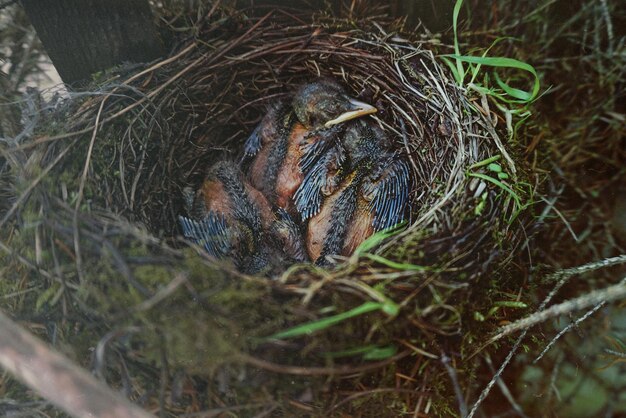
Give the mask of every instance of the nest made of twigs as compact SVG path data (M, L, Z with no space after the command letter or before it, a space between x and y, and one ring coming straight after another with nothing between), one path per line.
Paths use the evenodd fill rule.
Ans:
M426 352L434 348L417 336L460 336L468 293L483 291L467 286L476 275L505 266L523 239L515 199L491 182L482 161L498 158L512 188L521 175L497 131L486 100L476 107L450 76L434 52L438 44L402 30L401 22L350 17L297 16L276 10L256 19L213 7L174 48L169 57L129 74L122 69L102 77L97 88L44 115L40 135L15 147L11 154L22 161L22 184L2 223L19 214L23 222L14 222L13 256L27 268L44 278L51 289L35 301L61 319L69 310L86 316L75 321L90 324L90 338L101 338L107 329L129 330L143 350L122 342L125 361L155 363L162 368L177 366L195 373L212 373L230 361L241 362L276 372L307 376L355 374L380 369L380 377L418 346ZM298 85L321 76L336 78L354 95L378 107L375 120L408 156L417 186L412 194L411 222L402 233L328 271L308 265L294 266L276 280L241 275L190 250L183 250L176 218L183 210L182 188L198 186L212 161L237 157L243 143L272 102L288 97ZM333 312L344 312L371 300L383 304L391 300L399 311L354 317L333 330L295 343L272 343L260 339L295 324L314 320ZM322 367L316 351L340 352L358 344L392 349L384 360L359 366L360 357ZM475 310L490 306L487 300L473 304ZM99 371L114 367L96 360ZM236 373L227 372L225 379L237 380ZM126 379L109 371L108 379ZM246 380L235 383L250 390ZM36 248L34 256L24 248ZM144 391L149 383L137 383Z
M488 115L478 113L432 52L432 44L401 32L397 22L350 21L320 16L311 25L294 16L274 12L257 19L216 21L205 19L197 37L178 46L170 58L127 80L105 84L103 94L109 89L110 95L90 100L72 119L79 126L85 119L93 123L102 103L100 119L105 120L120 111L127 126L119 127L114 123L103 126L104 136L117 135L104 145L109 151L94 170L105 184L108 207L141 222L161 235L178 235L177 215L183 212L181 189L187 185L197 187L212 162L224 158L237 158L244 141L271 103L287 98L297 86L321 76L328 76L340 80L352 94L376 105L380 110L375 119L409 156L416 185L411 197L413 209L409 228L393 241L394 254L404 261L425 265L446 263L462 270L476 272L493 259L509 229L508 221L515 209L510 195L482 180L467 175L473 164L500 154L502 166L516 183L516 167ZM124 96L134 97L131 104ZM506 244L515 246L514 238Z

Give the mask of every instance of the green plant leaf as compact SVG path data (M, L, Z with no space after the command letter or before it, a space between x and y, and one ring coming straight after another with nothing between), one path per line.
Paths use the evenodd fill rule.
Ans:
M370 236L357 247L353 254L357 256L357 257L362 255L372 249L376 247L386 239L401 232L407 224L407 222L403 221L389 228L380 231Z
M265 339L283 339L296 337L304 335L309 335L317 331L323 330L348 319L367 313L378 310L382 310L389 309L386 303L374 302L368 301L357 307L345 312L325 318L304 324L279 332L268 337Z
M52 301L59 288L60 285L54 284L47 289L39 295L36 301L35 306L35 312L39 312L44 305Z
M528 307L529 306L525 303L520 301L496 301L495 303L494 301L494 306L499 307L506 307L518 309L524 309Z
M397 347L392 345L388 346L382 347L377 347L372 349L363 355L363 359L368 360L383 360L389 358L393 356L397 353Z
M332 358L352 357L358 355L364 354L374 349L379 348L374 345L367 345L365 346L358 347L342 350L323 353L324 356Z
M502 57L480 57L455 54L449 54L444 57L452 58L458 61L477 64L494 67L518 69L530 73L533 77L533 86L530 92L517 89L511 87L500 79L496 72L495 74L496 80L498 84L506 93L524 103L532 101L539 94L540 86L539 77L534 67L524 62L512 58Z
M517 193L516 193L509 187L500 181L490 176L480 173L468 173L467 175L471 177L476 177L492 183L508 193L509 193L514 200L518 208L522 206L521 199Z
M454 47L455 55L460 56L460 50L458 42L458 18L462 4L463 4L463 0L456 0L456 2L453 11L453 21L454 43ZM461 60L456 60L456 64L457 72L459 76L457 82L462 85L465 74Z
M378 255L374 254L366 253L364 256L371 260L392 268L399 270L408 271L418 271L422 272L431 270L431 268L425 266L421 266L407 263L400 263L390 260Z
M474 169L482 167L499 160L501 157L500 153L496 155L475 163L470 166L469 169Z
M344 350L325 353L324 356L332 358L352 357L362 355L362 358L366 360L382 360L391 357L397 353L397 347L392 345L380 347L375 345L367 345L365 346L352 348Z
M456 66L456 63L454 63L449 59L446 57L442 56L441 58L444 63L449 67L455 80L457 84L461 85L463 82L463 77Z

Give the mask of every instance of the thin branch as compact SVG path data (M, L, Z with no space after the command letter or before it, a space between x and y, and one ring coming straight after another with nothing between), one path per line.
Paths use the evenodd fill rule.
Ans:
M549 275L542 281L546 282L553 281L564 278L568 278L574 275L577 275L604 268L626 263L626 253L618 256L605 259L566 269L560 270Z
M473 418L481 404L486 398L489 394L494 385L499 379L507 365L508 365L517 351L528 331L526 328L522 333L517 340L493 377L482 391L477 400L474 404L467 418Z
M601 308L607 304L605 302L601 302L586 313L577 319L576 321L572 322L562 329L550 342L533 362L533 364L537 363L550 349L564 334L570 331L573 327L577 326Z
M611 301L622 299L626 297L626 277L619 284L600 290L591 292L578 298L570 300L537 313L514 323L501 329L504 330L490 341L491 342L511 333L521 329L522 331L511 350L492 379L481 393L478 399L473 406L467 418L472 418L499 378L517 350L528 332L529 328L536 324L546 320L563 314L593 306L603 302L607 303Z
M516 413L523 418L528 418L521 407L514 398L504 381L500 378L498 378L497 381L498 386L504 396L511 405ZM491 358L487 355L485 359L491 371L495 372Z
M51 349L0 312L0 365L23 383L73 417L126 418L149 418L153 416L121 396L65 357Z
M461 418L465 418L468 412L467 405L457 378L456 370L449 364L451 359L443 352L440 358L453 384L453 387L459 408L460 416Z
M496 341L503 337L522 329L527 329L535 325L550 319L579 310L585 309L600 304L620 300L626 298L626 277L620 283L600 290L595 290L577 298L571 299L559 304L554 305L549 308L535 313L506 326L501 328L499 333L489 341Z
M377 369L389 364L394 363L412 353L407 350L387 359L378 362L357 366L346 365L332 367L303 367L299 366L283 365L270 362L242 353L237 356L240 360L252 366L271 371L276 373L285 374L308 376L342 375L365 372Z
M558 315L598 304L602 302L609 302L609 296L614 300L626 297L626 286L623 279L618 285L612 286L606 289L590 293L579 298L565 302L567 310L564 310L563 304L553 306L553 307L544 311L544 309L553 298L561 287L567 282L569 278L575 275L619 264L626 263L626 255L619 255L621 256L606 259L596 262L589 263L584 265L558 271L546 277L546 281L559 280L553 289L539 306L539 315L549 311L549 318L556 316L554 312L560 312ZM527 334L530 327L539 322L535 322L524 327L515 328L522 331L515 343L500 366L497 372L483 390L474 404L467 418L473 418L481 404L486 398L504 370L510 362ZM468 358L471 358L481 351L486 347L504 336L510 334L513 330L505 334L504 331L535 315L531 316L501 329L501 332L482 346L473 354Z

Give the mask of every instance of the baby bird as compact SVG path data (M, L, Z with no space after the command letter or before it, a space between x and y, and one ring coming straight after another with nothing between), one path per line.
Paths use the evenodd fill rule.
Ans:
M409 163L402 155L392 150L392 145L381 129L367 121L359 120L347 128L344 137L335 143L310 169L296 193L294 198L303 220L308 219L305 242L310 258L319 264L325 263L328 255L349 255L368 237L375 232L391 227L406 219L408 208L409 196L412 186Z
M231 258L238 269L244 273L253 274L264 272L271 268L271 262L306 261L306 254L298 226L285 214L276 215L264 195L251 186L242 173L233 163L222 161L211 167L200 189L195 192L189 189L184 190L188 217L180 216L179 220L182 227L184 236L200 245L214 258Z
M346 121L376 112L376 108L348 96L343 87L332 79L322 79L301 86L295 94L290 105L284 104L271 108L246 142L244 160L253 159L248 171L248 177L252 185L268 197L269 202L284 209L293 216L297 213L291 199L304 178L303 171L311 165L324 147L338 133L338 125Z

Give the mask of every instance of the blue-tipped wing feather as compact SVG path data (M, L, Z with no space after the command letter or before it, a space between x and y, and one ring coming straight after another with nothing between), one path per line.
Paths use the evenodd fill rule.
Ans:
M205 249L212 257L221 258L229 254L231 247L228 231L228 227L223 216L210 211L202 220L194 220L183 216L179 216L179 221L183 231L183 235Z
M306 173L302 182L293 197L297 209L300 214L302 219L306 220L316 215L320 211L324 196L324 189L332 187L331 182L337 182L338 172L345 163L345 152L340 144L335 144L324 153L322 157L317 159L316 163L312 165Z
M403 159L396 159L384 172L372 190L372 198L370 206L374 214L373 227L378 231L391 227L405 220L411 187L411 177L409 164Z
M298 212L300 213L302 220L306 220L317 214L321 208L322 200L322 188L324 183L325 183L327 171L324 164L316 164L311 170L307 172L301 184L294 195L294 201Z
M341 131L342 127L335 127L314 131L309 133L300 146L300 150L302 155L299 163L300 171L305 173L312 169L314 165L318 163L321 157L325 155L327 150L337 144L337 136Z
M254 156L258 153L262 146L262 142L261 133L263 124L263 120L262 122L258 124L252 133L246 141L244 147L244 160L250 158Z
M306 173L314 167L319 160L320 156L327 150L328 144L324 141L306 141L300 146L302 154L301 159L299 163L300 170L302 173Z

